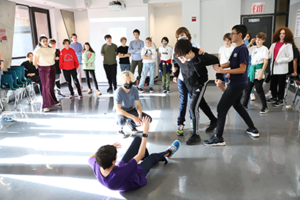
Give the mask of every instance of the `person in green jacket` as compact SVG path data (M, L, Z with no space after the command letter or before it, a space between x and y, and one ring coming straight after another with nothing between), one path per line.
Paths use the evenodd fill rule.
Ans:
M90 83L90 78L89 74L91 74L93 82L96 89L96 93L97 95L101 95L102 94L99 89L95 74L95 52L92 48L88 42L86 42L84 46L83 51L82 59L83 67L86 77L86 81L89 88L88 92L86 93L91 94L92 92L92 91Z

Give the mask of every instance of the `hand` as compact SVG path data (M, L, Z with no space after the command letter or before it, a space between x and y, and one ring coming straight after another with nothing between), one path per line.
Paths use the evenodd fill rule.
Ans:
M263 74L259 74L258 78L256 79L261 80L263 79Z
M133 118L133 119L137 126L138 125L142 125L142 120L140 118L136 117Z
M213 67L214 71L215 70L219 68L219 64L214 64Z
M117 142L112 145L114 146L118 149L119 149L123 146L119 143Z
M253 44L256 40L257 39L253 38L250 43L251 44Z
M150 125L150 118L149 117L145 117L143 118L143 122L144 132L142 133L147 134L148 134L149 129Z
M292 72L292 76L297 76L298 75L297 72L294 72L293 74Z
M177 79L179 78L175 77L173 78L173 82L177 83Z
M200 55L204 55L205 53L204 49L200 48L198 48L199 50L198 54Z
M59 57L56 57L55 60L59 60Z
M218 87L221 85L222 85L222 80L218 79L216 79L215 82Z
M278 64L277 60L276 62L275 60L275 64Z
M225 78L230 78L230 74L228 72L227 75L226 74Z
M140 120L142 121L143 118L142 113L139 117Z

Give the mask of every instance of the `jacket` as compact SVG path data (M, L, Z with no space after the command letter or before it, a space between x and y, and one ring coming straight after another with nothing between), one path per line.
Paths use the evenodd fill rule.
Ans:
M95 70L95 53L93 53L89 51L88 52L84 52L82 55L82 59L83 67L84 70Z
M67 70L72 70L79 67L79 63L75 52L72 48L69 48L68 50L64 48L65 49L62 49L60 54L59 65L60 69Z
M192 50L195 53L196 57L192 60L190 62L182 63L181 62L178 58L174 57L173 56L173 60L175 67L179 67L183 76L184 80L184 82L190 94L191 94L196 90L204 85L204 83L208 81L208 72L206 66L210 65L219 64L219 61L217 57L206 53L203 55L198 55L199 49L193 47ZM222 75L223 74L216 74L217 79L219 79L223 80ZM177 73L179 70L178 68Z
M283 74L287 74L289 70L288 64L292 61L294 56L293 53L293 49L292 44L288 43L282 45L275 60L279 64L275 64L275 62L273 66L274 58L274 49L276 45L276 43L273 43L270 48L269 58L271 58L271 60L270 71L272 75Z

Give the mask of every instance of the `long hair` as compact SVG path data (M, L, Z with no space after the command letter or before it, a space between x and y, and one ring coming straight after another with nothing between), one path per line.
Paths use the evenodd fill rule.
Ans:
M85 50L85 45L88 45L89 47L89 51L93 53L95 53L95 52L90 45L89 42L86 42L84 45L84 47L82 53L84 53L86 49Z
M272 43L275 43L280 41L280 33L283 29L285 32L285 34L284 43L288 43L292 44L294 43L294 39L293 34L289 28L285 27L280 27L280 28L276 30L276 31L273 35L273 39Z

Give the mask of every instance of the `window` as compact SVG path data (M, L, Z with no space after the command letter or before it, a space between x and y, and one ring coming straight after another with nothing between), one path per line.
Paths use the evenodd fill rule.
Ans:
M30 21L29 14L29 8L25 6L17 5L16 4L15 22L14 29L13 48L13 52L12 57L15 58L24 58L28 52L32 51L33 47L32 38L32 34Z

